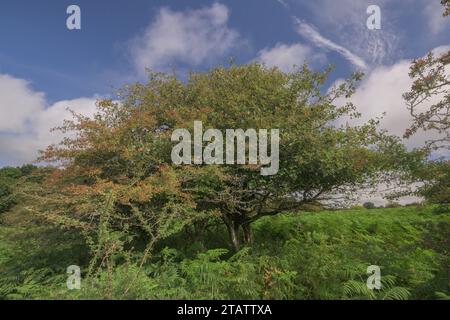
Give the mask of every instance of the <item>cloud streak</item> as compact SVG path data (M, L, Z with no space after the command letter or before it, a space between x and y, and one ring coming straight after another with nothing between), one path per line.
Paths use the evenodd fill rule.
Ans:
M284 0L276 0L279 4L286 8L290 8L289 7L286 1Z
M399 17L406 18L400 13L405 11L404 7L411 7L412 4L404 4L390 0L379 0L375 1L367 0L316 0L314 1L302 1L300 7L304 10L308 12L308 23L319 28L318 30L326 30L326 37L347 50L352 54L363 60L369 68L374 68L381 65L392 64L402 58L403 52L403 48L408 47L408 43L401 43L405 41L411 42L403 37L407 32L403 28L399 29ZM375 4L381 7L382 30L369 30L366 25L369 15L367 11L368 6Z
M360 57L354 54L346 48L321 35L314 27L303 21L295 17L296 27L296 32L316 45L316 46L334 51L340 54L353 65L361 69L366 70L368 67L365 61Z

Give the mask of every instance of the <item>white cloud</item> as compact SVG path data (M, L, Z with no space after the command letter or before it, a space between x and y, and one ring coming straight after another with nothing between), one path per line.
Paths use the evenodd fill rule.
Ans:
M94 113L96 99L92 98L82 98L64 101L60 101L50 105L46 102L44 94L33 90L27 81L9 76L0 74L0 163L6 165L19 165L28 162L34 161L38 155L37 151L44 148L50 144L59 142L62 138L62 134L58 132L50 132L50 129L62 125L64 119L70 119L72 115L65 109L69 108L79 113L89 116Z
M297 31L299 34L313 42L317 46L338 52L346 59L354 65L359 68L363 69L367 69L367 65L365 61L360 57L354 54L349 50L324 37L313 27L307 23L300 20L296 18L297 26Z
M222 56L235 46L239 40L239 33L227 26L229 11L225 5L214 3L209 7L181 12L165 8L160 9L155 21L145 30L144 34L133 41L131 47L131 55L138 72L144 72L145 68L158 69L170 67L172 63L179 62L194 66L217 59Z
M256 60L261 62L268 67L277 67L284 72L288 72L293 70L293 66L301 66L304 62L315 63L323 63L326 59L325 55L316 53L314 53L311 47L297 43L292 45L282 44L278 43L275 47L271 48L265 48L259 52Z
M435 56L437 57L447 53L450 51L450 45L444 45L433 49L432 51L434 55Z
M376 118L385 115L381 121L380 125L392 134L402 137L413 121L402 96L402 94L411 90L412 81L408 75L411 62L410 60L402 60L391 66L385 66L377 67L369 73L359 86L351 101L357 106L358 110L362 115L361 119L352 120L348 123L355 124L360 124L372 118ZM404 141L405 145L410 149L423 146L427 140L438 138L438 133L434 131L419 131L409 139ZM423 111L430 105L439 101L440 97L433 97L428 101L428 105L421 106ZM435 53L444 52L449 46L442 46L433 50ZM448 71L450 74L450 67ZM349 120L347 118L344 122Z
M19 132L25 129L29 121L33 120L34 115L42 109L45 104L44 94L35 92L29 87L29 83L22 79L17 79L8 75L0 74L0 132L8 131L11 132Z

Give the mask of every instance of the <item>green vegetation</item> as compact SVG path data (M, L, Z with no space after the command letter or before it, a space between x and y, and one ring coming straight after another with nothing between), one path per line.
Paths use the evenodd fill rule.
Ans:
M374 203L370 202L367 202L363 204L363 207L367 209L375 209L376 207Z
M432 148L445 148L438 140L419 150L407 151L400 138L387 134L376 118L356 126L344 125L348 119L360 117L350 100L362 75L358 73L330 88L325 86L331 71L314 72L305 65L290 73L253 63L240 66L218 67L203 73L191 73L186 81L164 73L150 73L148 82L132 84L119 91L116 99L99 101L97 113L91 118L76 114L59 129L71 135L42 152L40 160L45 163L56 163L55 167L25 167L0 169L0 299L450 299L448 271L450 264L450 171L448 159L428 160ZM181 127L192 132L194 121L201 121L205 129L279 129L279 172L275 175L261 176L261 164L229 165L175 165L171 159L172 133ZM420 180L421 186L414 192L427 200L423 205L403 207L394 201L379 209L371 202L343 211L325 209L349 207L351 197L365 187L395 181L411 187ZM440 73L446 60L436 60L431 54L427 60L418 60L412 65L411 78L421 76L424 70L437 64L437 88L449 85ZM418 113L406 137L421 129L446 131L448 119L434 127L435 112ZM405 99L410 102L411 113L417 111L417 98L435 91L422 91L424 78L419 77ZM81 290L68 290L66 283L68 266L82 268ZM381 290L370 290L366 284L368 266L381 267ZM412 189L389 198L414 194ZM438 104L438 118L445 104Z
M93 119L74 114L74 120L66 122L61 129L75 134L43 152L41 160L65 165L52 167L29 167L0 169L0 299L411 299L440 299L448 297L449 230L448 193L448 171L439 162L427 163L424 150L408 152L397 137L388 135L374 119L355 127L331 125L342 118L358 116L352 104L336 105L337 98L350 98L360 74L322 94L329 72L312 72L306 65L289 74L256 64L220 67L201 74L192 73L187 83L167 74L151 74L148 83L129 86L119 93L120 102L109 100L98 101L98 112ZM259 165L212 165L176 166L171 161L171 134L175 128L191 128L194 120L201 120L207 128L280 128L280 171L274 176L261 176ZM429 182L419 191L427 197L431 206L400 208L393 201L385 209L376 209L372 202L346 211L325 211L325 203L336 205L335 197L346 199L362 186L391 180L392 176L405 182L419 178ZM368 290L366 268L372 265L380 266L382 271L382 290ZM83 277L81 290L67 290L67 267L80 266Z
M398 138L381 129L377 120L373 119L356 126L335 125L345 119L359 117L354 105L348 101L361 77L358 73L331 88L324 87L332 68L319 73L305 65L289 73L254 63L246 65L214 68L206 72L191 73L185 82L171 74L151 73L148 82L129 85L119 92L117 100L101 100L95 117L89 118L77 114L60 129L64 132L73 132L71 137L44 151L40 160L65 164L64 168L56 169L43 186L30 188L27 192L29 208L33 213L64 227L77 228L90 238L89 243L98 243L96 237L106 229L125 234L120 243L104 243L92 250L97 252L96 262L101 261L108 250L104 245L140 248L146 251L145 257L150 256L155 243L192 224L200 230L211 224L222 223L235 252L253 242L252 226L256 220L283 212L310 210L335 197L345 198L364 185L401 178L409 179L411 170L421 165L425 155L422 151L407 151ZM202 121L204 130L253 129L257 131L275 128L280 131L279 152L279 170L277 174L268 176L261 175L261 163L249 164L247 151L244 155L246 165L175 165L171 158L173 131L181 128L193 132L194 121Z
M18 183L20 178L24 177L31 174L36 168L32 165L25 165L19 168L7 167L0 169L0 214L6 212L12 208L18 201L13 193L14 186Z
M131 256L124 251L118 251L110 261L115 267L106 268L86 278L89 267L88 245L75 233L37 225L24 227L6 225L0 226L0 299L7 299L445 299L450 295L447 271L450 261L450 213L435 214L432 208L420 207L338 211L325 211L317 213L289 213L264 218L254 224L255 245L251 248L247 247L234 254L222 232L218 232L222 226L216 226L199 237L186 229L157 244L154 256L141 267L139 254ZM82 289L70 291L66 288L66 268L74 263L83 269ZM366 270L369 265L380 265L382 272L382 289L371 291L366 288ZM7 214L12 216L20 213Z

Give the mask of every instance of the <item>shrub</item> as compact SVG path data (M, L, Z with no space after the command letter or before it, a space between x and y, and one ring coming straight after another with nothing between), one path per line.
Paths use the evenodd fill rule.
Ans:
M375 209L376 207L374 203L370 202L365 202L363 205L364 208L369 209Z
M310 204L305 204L301 206L300 210L302 211L311 212L319 212L324 210L323 206L319 203L308 203Z
M403 206L400 203L392 201L391 201L384 207L387 208L398 208Z
M433 204L446 205L450 205L450 161L436 161L428 164L425 168L420 178L426 181L425 185L419 189L420 194L426 198L427 202Z

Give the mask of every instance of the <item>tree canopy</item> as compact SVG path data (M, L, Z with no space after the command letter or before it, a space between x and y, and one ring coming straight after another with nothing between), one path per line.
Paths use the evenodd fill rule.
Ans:
M248 245L252 240L251 223L264 216L277 214L287 210L299 210L305 204L320 201L335 201L349 189L380 178L390 172L405 172L412 158L396 138L379 129L377 121L373 120L361 126L338 125L341 119L358 116L352 104L336 105L337 98L350 98L361 75L356 74L346 82L323 92L330 70L316 73L304 66L291 73L285 73L275 68L270 69L258 64L219 67L203 73L191 73L186 82L173 75L152 72L147 83L127 86L119 92L117 100L103 100L98 102L98 113L92 118L74 114L75 118L59 128L65 132L74 131L74 135L58 145L50 146L42 155L41 160L58 164L61 168L50 175L44 196L39 195L41 207L35 209L54 221L92 231L103 223L116 230L128 230L134 237L143 238L148 245L190 224L225 223L233 246L237 251L243 242ZM171 133L178 128L193 129L194 121L202 121L205 129L280 129L279 172L275 175L263 177L260 173L260 165L174 165L171 160Z

